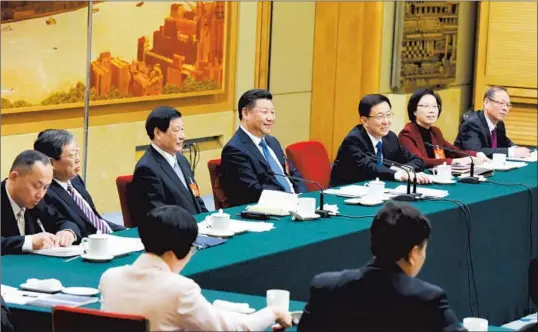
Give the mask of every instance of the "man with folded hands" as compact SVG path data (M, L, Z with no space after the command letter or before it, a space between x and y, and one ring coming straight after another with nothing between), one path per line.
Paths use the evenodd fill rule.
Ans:
M454 312L450 307L445 291L438 287L416 278L426 260L426 251L431 231L430 223L418 210L409 205L400 205L389 201L377 214L372 223L370 230L370 244L373 260L361 268L320 274L313 279L310 292L310 299L306 306L298 327L298 331L422 331L463 330Z
M193 244L198 234L198 227L190 212L178 206L162 205L150 211L146 216L147 222L140 223L139 234L146 251L133 264L109 269L101 277L99 288L102 295L101 310L120 313L142 315L149 320L151 331L199 330L204 331L262 331L276 321L283 329L291 326L291 314L277 307L268 307L250 315L240 315L224 311L212 305L201 293L201 289L193 280L181 275L181 271L191 259L196 250Z
M42 199L52 182L53 172L50 160L47 156L40 152L32 150L28 150L21 153L16 157L10 170L8 178L1 183L1 246L2 254L9 254L18 253L58 246L68 246L80 238L80 231L76 224L67 220L54 209L46 205Z

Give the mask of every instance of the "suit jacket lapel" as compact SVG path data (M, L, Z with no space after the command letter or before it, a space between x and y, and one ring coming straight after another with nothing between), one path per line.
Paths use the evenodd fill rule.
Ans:
M285 161L286 163L285 157L283 154L279 153L281 149L280 148L277 144L275 139L273 137L269 136L265 138L268 145L273 151L277 157L278 161L281 165L284 171L284 173L286 173L285 168Z
M78 205L75 201L73 197L59 184L55 181L53 180L51 185L49 189L50 190L59 196L66 204L68 206L76 211L78 215L84 219L87 222L91 224L85 214ZM80 193L79 189L72 183L73 187Z
M7 193L5 185L6 180L4 180L1 185L1 200L2 230L2 236L11 236L11 234L21 234L18 230L17 222L12 208Z
M481 126L483 134L485 135L487 142L488 146L491 147L492 143L491 139L491 135L487 121L485 117L485 115L484 111L482 111L478 113L478 116L481 122L482 126Z
M416 123L411 123L410 127L411 131L411 134L416 141L417 142L417 146L425 156L427 154L424 142L422 138L422 133L421 135L420 129ZM434 135L432 135L432 143L435 144L433 141Z
M32 215L30 211L26 208L24 217L25 219L25 231L26 235L35 234L41 232L41 228L37 229L35 228L37 223L37 217Z
M175 172L172 167L165 158L161 155L152 147L150 147L153 156L159 164L162 169L167 176L171 179L171 181L175 183L176 187L180 193L187 197L191 197L185 186L181 181L178 176ZM188 177L184 179L188 182Z
M191 176L192 173L189 165L185 158L182 155L178 156L176 154L176 158L185 178L186 183L188 187L187 189L188 195L188 196L191 200L195 206L198 212L201 212L201 209L196 199L195 198L191 188L190 187L191 181L193 184L195 180Z
M362 139L364 141L368 152L373 153L375 156L375 150L373 145L367 132L365 128L361 125L358 129ZM383 140L383 153L384 155L384 151L385 143Z
M79 193L95 212L95 207L93 201L90 196L89 193L83 184L79 176L78 175L70 181L72 185Z
M239 128L238 131L241 140L244 144L248 151L253 155L264 165L267 170L270 170L270 167L267 162L265 158L258 148L254 143L250 137L242 130L244 129Z

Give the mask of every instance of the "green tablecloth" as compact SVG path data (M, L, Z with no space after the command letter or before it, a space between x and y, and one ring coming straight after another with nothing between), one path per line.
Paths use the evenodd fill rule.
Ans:
M289 288L294 299L307 301L311 277L320 272L361 266L370 259L369 242L369 229L372 218L358 219L334 217L309 222L292 222L289 217L274 221L276 229L263 233L249 233L236 236L223 245L198 252L182 273L196 280L202 287L246 294L264 295L267 288ZM449 190L448 198L459 199L468 205L472 213L471 228L471 243L480 315L496 325L511 321L530 313L528 301L527 268L531 257L538 252L537 192L537 163L531 163L527 167L507 172L497 172L490 180L506 183L523 183L533 188L533 220L531 233L529 217L530 198L525 188L505 186L488 183L477 184L432 185L427 187ZM476 307L471 301L474 296L474 287L468 283L466 257L467 229L463 213L455 204L448 202L421 201L411 203L428 216L432 223L433 229L426 263L419 277L443 287L447 292L451 304L460 318L472 315L471 306ZM97 287L100 275L110 267L132 263L138 255L132 254L107 263L89 263L79 259L64 263L61 259L31 255L2 256L2 283L17 287L28 278L58 278L67 286L84 286ZM373 215L380 207L347 206L340 197L326 195L326 204L338 204L341 214L356 215ZM126 236L137 236L137 231L133 229L122 232ZM243 209L238 207L227 210L234 215ZM389 182L386 186L393 188L401 184ZM533 255L530 249L531 234L533 241ZM305 196L317 197L317 193L310 193ZM197 219L202 220L206 215L198 215Z

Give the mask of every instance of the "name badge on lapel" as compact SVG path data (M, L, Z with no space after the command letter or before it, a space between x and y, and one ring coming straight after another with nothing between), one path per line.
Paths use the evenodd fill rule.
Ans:
M434 154L436 159L445 159L445 154L443 149L441 149L437 144L434 149Z
M199 189L197 185L193 180L192 178L189 178L189 186L192 192L194 197L196 198L200 197L200 194Z

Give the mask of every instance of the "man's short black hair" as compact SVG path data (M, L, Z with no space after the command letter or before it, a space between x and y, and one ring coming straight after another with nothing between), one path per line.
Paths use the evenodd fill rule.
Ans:
M499 91L503 91L507 93L508 95L508 90L507 92L506 88L498 86L491 86L491 87L487 89L484 95L484 100L486 99L490 99L490 100L495 98L495 94Z
M380 94L371 94L364 96L361 100L358 107L359 114L360 116L369 117L370 115L371 109L375 106L384 102L387 102L390 108L392 108L392 106L389 99L385 96Z
M435 99L438 107L439 113L438 111L438 116L440 116L442 109L442 100L440 96L431 89L427 88L420 88L415 90L408 102L407 110L410 121L416 122L416 115L414 114L417 110L418 105L422 97L426 95L432 95Z
M371 251L377 260L388 262L396 262L403 258L407 259L412 248L415 246L421 247L429 237L431 233L431 226L427 218L420 213L416 208L406 204L399 204L389 201L385 205L377 214L374 219L370 229L370 245Z
M48 129L39 133L37 139L34 143L34 149L43 153L49 157L55 160L59 160L63 151L63 147L71 143L74 139L73 135L69 132L65 130Z
M191 247L198 235L198 227L195 219L188 211L178 206L164 205L155 208L148 212L145 220L139 226L139 234L146 251L160 256L168 251L172 250L178 259L184 258L189 252Z
M256 100L263 99L272 100L272 94L268 91L264 89L252 89L245 92L240 98L238 102L238 106L239 120L242 120L243 116L242 115L242 108L252 109L256 104Z
M26 150L17 155L10 169L10 173L17 170L20 175L24 175L30 171L33 166L36 162L40 162L46 166L51 164L50 158L44 154L38 151L34 150Z
M168 106L158 106L150 112L147 118L145 126L147 134L152 141L154 138L154 129L157 128L162 132L166 132L170 125L170 121L176 118L183 116L178 110L172 107Z

